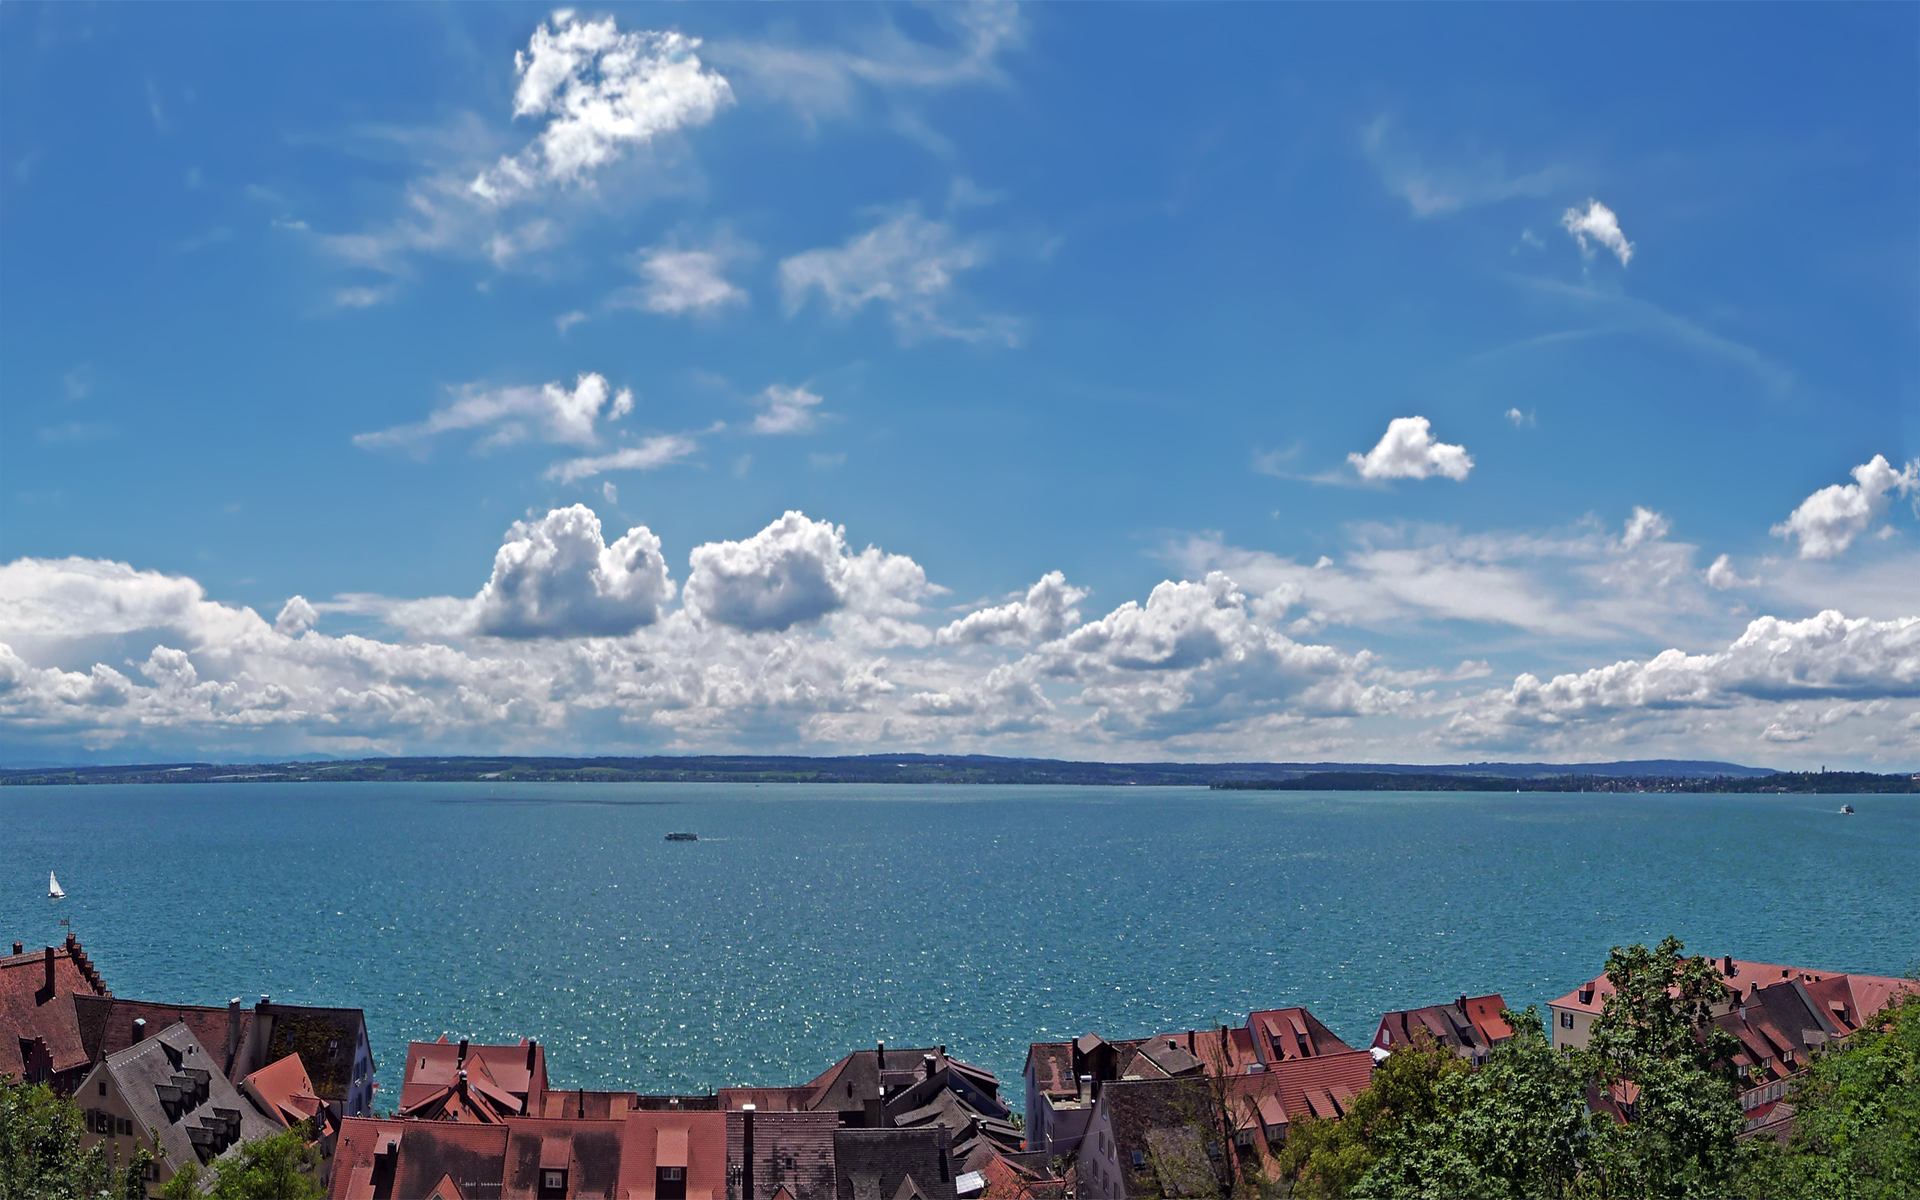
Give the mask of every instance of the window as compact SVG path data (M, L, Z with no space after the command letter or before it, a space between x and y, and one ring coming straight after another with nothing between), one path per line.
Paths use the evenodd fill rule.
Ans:
M133 1132L131 1119L122 1118L118 1120L119 1131L122 1136L132 1136Z
M1144 1150L1136 1149L1132 1151L1131 1158L1133 1168L1137 1170L1144 1169L1146 1163Z
M662 1167L661 1172L662 1180L672 1182L683 1180L685 1168L681 1167Z
M1572 1012L1562 1012L1560 1015L1560 1023L1563 1029L1571 1029L1575 1026Z
M542 1189L551 1191L564 1189L565 1184L563 1171L553 1170L542 1171Z
M103 1079L98 1082L98 1094L104 1097L107 1093L107 1083L105 1079Z
M329 1055L334 1055L338 1053L339 1047L339 1038L330 1038L327 1047L327 1051Z

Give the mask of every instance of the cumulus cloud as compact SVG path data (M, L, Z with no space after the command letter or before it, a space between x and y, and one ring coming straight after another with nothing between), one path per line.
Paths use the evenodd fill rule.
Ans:
M1392 419L1381 441L1368 454L1350 453L1348 459L1362 478L1371 480L1401 478L1424 479L1437 474L1456 481L1465 481L1474 463L1463 446L1440 443L1433 437L1428 419L1422 416Z
M886 554L871 546L857 555L850 552L841 527L791 511L747 540L709 543L693 549L683 605L696 620L751 632L780 631L847 609L868 617L906 617L919 612L919 601L932 593L923 569L909 557Z
M582 372L571 391L563 383L495 388L470 383L451 390L450 402L432 412L425 421L356 435L353 442L364 448L420 448L442 433L482 429L492 430L477 446L484 449L535 439L550 443L592 445L598 441L597 422L617 420L632 411L635 397L630 389L613 390L603 375Z
M705 124L733 99L727 80L704 65L696 53L700 41L675 32L620 32L613 17L589 22L564 9L536 28L526 50L516 53L515 117L547 118L536 140L518 154L505 156L469 184L472 193L497 206L519 199L543 186L587 183L596 169L620 157L626 150L680 128Z
M1563 214L1562 225L1578 242L1584 255L1592 256L1594 242L1613 253L1624 267L1629 263L1635 248L1624 236L1615 213L1597 200L1590 200L1586 212L1571 207Z
M317 624L319 613L304 597L296 595L286 602L274 623L275 632L288 637L297 637Z
M902 339L939 335L970 341L1013 340L1013 325L1004 318L989 318L970 323L952 318L946 313L955 274L977 267L986 257L982 243L960 239L948 223L931 221L909 209L836 247L810 250L781 261L780 270L787 314L796 315L816 291L835 315L851 314L874 302L885 308Z
M1754 702L1856 701L1920 696L1920 616L1887 621L1851 618L1831 609L1799 622L1761 616L1722 652L1694 656L1673 648L1645 661L1628 661L1544 681L1522 673L1507 690L1487 693L1452 717L1446 733L1461 741L1503 741L1522 731L1576 731L1584 727L1623 729L1671 721L1680 715L1742 708Z
M657 537L644 526L636 526L610 545L605 543L599 519L587 506L577 505L552 511L537 521L515 522L497 552L491 577L476 598L473 632L507 639L623 635L659 619L661 608L675 593Z
M1671 524L1663 515L1636 504L1626 522L1621 542L1624 549L1631 549L1646 541L1662 539L1670 532Z
M942 644L957 645L980 643L999 645L1026 645L1059 637L1080 623L1081 615L1077 605L1089 596L1089 591L1068 584L1062 572L1056 570L1048 573L1028 589L1024 596L1002 605L980 609L950 623L938 632L937 641Z
M798 434L812 431L820 415L816 410L824 398L803 387L789 387L781 385L771 385L760 394L759 401L764 409L756 416L751 426L753 433L767 435Z
M1734 568L1729 554L1721 553L1708 568L1704 577L1708 585L1717 590L1725 590L1758 586L1762 580L1758 578L1742 578Z
M1920 460L1910 461L1902 471L1896 471L1883 455L1875 455L1872 460L1853 469L1854 484L1832 485L1813 493L1783 522L1772 527L1773 536L1799 540L1799 556L1804 559L1823 559L1839 556L1887 510L1892 492L1905 496L1920 487Z
M705 248L683 248L673 244L650 247L640 253L638 269L645 282L639 287L616 295L613 303L667 315L710 314L748 301L747 293L723 276L728 262L744 255L746 249L724 238Z
M547 478L569 483L613 470L652 470L693 454L698 450L698 443L685 436L677 434L664 434L646 438L637 446L626 447L603 455L583 456L556 463L545 473Z

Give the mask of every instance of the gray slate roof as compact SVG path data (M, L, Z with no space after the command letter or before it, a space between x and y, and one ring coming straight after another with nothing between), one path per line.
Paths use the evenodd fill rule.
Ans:
M177 1023L133 1046L111 1055L101 1064L142 1128L156 1131L160 1145L175 1170L183 1163L204 1163L243 1142L275 1135L281 1128L260 1113L234 1087L186 1024Z

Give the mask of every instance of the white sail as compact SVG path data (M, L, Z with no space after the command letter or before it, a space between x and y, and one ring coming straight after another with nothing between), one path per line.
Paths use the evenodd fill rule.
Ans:
M58 883L54 873L50 871L49 878L49 899L59 899L65 897L65 893Z

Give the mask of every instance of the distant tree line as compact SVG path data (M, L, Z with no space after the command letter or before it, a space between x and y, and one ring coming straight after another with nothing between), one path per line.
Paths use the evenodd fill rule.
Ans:
M1462 774L1340 771L1313 773L1286 779L1220 779L1209 784L1217 790L1362 791L1553 792L1800 794L1920 793L1920 776L1863 772L1783 772L1757 777L1561 775L1526 778Z

